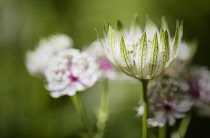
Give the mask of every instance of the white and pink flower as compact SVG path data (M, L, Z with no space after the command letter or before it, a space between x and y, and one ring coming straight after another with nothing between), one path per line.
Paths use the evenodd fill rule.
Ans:
M89 55L88 53L84 52L80 52L79 50L73 49L67 49L69 50L64 50L59 52L57 56L50 62L45 73L48 84L47 85L47 89L51 92L51 96L55 98L65 95L73 96L76 92L85 90L85 89L90 87L94 85L94 84L97 80L100 74L98 65L94 58Z
M171 126L175 124L176 120L176 119L183 118L185 115L191 108L194 102L189 98L186 92L189 88L187 84L181 83L177 81L173 80L163 80L150 86L148 90L149 106L149 112L151 113L152 117L148 119L148 124L155 127L159 126L161 127L167 124L171 125ZM138 111L138 115L141 116L142 115L144 110L142 105L140 105L140 106L137 111Z

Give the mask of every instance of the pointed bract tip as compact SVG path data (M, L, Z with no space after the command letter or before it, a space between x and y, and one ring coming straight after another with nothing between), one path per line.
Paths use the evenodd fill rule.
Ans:
M157 28L156 24L152 21L148 15L146 15L146 21L145 28L152 28L150 27L154 28Z
M113 30L112 26L109 24L108 27L108 31Z
M161 18L161 28L168 30L169 28L168 29L168 24L166 19L163 15Z
M121 31L122 30L123 30L124 27L121 21L118 19L117 22L117 28L116 26L117 30Z
M134 15L131 22L131 27L137 27L139 24L139 17L137 13L135 14Z
M112 23L108 22L108 26L111 26L111 24Z
M99 40L100 38L100 37L96 28L95 26L94 28L94 32L95 30L96 36Z
M145 30L140 40L140 45L142 45L147 42L147 35Z
M147 13L145 20L146 20L146 24L148 24L153 23L149 15Z
M179 31L181 39L183 36L183 21L180 21Z
M106 36L108 31L109 23L110 22L106 23L108 22L104 23L103 30L104 35Z
M157 38L157 31L154 35L154 38Z

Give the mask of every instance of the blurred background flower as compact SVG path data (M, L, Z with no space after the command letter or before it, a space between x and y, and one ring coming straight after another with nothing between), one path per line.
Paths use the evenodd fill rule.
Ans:
M65 35L61 34L57 35L54 35L47 39L42 39L39 44L37 48L33 51L28 51L26 57L26 65L29 72L31 74L35 76L40 76L44 77L44 74L50 60L61 51L65 49L71 48L73 46L73 42L71 38Z
M185 115L191 108L193 104L193 100L190 100L189 95L188 97L187 92L189 88L188 84L186 84L176 80L164 79L159 82L157 82L153 84L148 88L149 108L151 117L148 120L148 124L154 127L158 126L162 127L168 124L171 126L175 125L176 120L185 117ZM142 112L140 112L142 109L142 103L140 99L140 106L138 109L138 116L142 116Z
M45 73L48 84L47 85L47 89L51 92L51 96L55 98L57 98L61 96L66 95L72 96L76 94L76 92L83 91L88 88L94 85L97 80L99 76L99 66L96 61L94 57L91 57L89 53L80 53L80 51L76 49L67 49L69 50L64 50L59 52L57 56L56 56L50 61Z
M195 106L198 111L198 115L199 114L207 116L210 116L210 110L209 112L210 104L210 72L208 68L207 67L203 67L197 66L189 69L187 73L185 73L185 77L184 75L185 80L188 84L189 85L189 89L188 93L191 99L195 101Z
M210 42L209 35L210 13L210 2L207 0L194 1L188 0L182 1L170 0L146 0L108 0L104 1L98 0L89 0L85 1L67 0L1 0L0 3L0 61L1 82L0 93L0 136L5 138L10 137L64 137L75 138L79 137L77 134L82 131L82 124L70 101L68 96L64 96L58 99L52 99L44 87L43 82L38 79L31 77L28 73L25 66L25 55L26 51L34 49L41 38L58 33L65 34L73 38L76 48L82 48L83 45L88 45L96 39L96 35L94 29L96 27L100 36L103 36L102 30L104 23L110 21L113 25L117 18L122 20L126 27L129 25L134 13L138 13L143 25L145 18L145 14L149 14L153 21L160 26L160 17L165 16L171 29L173 35L175 31L175 20L179 19L184 21L184 39L187 41L196 38L198 42L198 50L192 63L210 67L209 56L209 48ZM105 133L105 137L110 138L121 137L119 138L140 137L139 128L140 121L135 118L136 113L132 108L138 104L140 86L136 84L112 82L110 84L111 97L110 102L110 117L107 123L107 128ZM210 118L200 118L193 114L193 119L186 136L189 138L208 137L209 134ZM95 86L89 89L87 93L83 93L81 96L85 103L89 113L93 116L98 105L102 85L99 81ZM91 117L91 122L95 121L95 117ZM196 128L200 128L201 132Z

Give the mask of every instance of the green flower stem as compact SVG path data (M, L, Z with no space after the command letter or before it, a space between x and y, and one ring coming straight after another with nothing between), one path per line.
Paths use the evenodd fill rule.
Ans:
M148 110L148 104L147 89L148 81L146 80L142 80L143 91L142 94L143 94L142 96L143 100L143 104L144 110L142 118L142 138L148 138L147 124Z
M84 109L83 104L81 100L79 95L77 93L73 96L71 96L71 99L74 105L82 120L83 124L87 131L89 136L89 138L93 138L94 137L93 134L92 129L86 114Z
M106 80L108 79L104 80L104 90L101 97L100 105L97 117L97 122L98 136L99 138L103 138L105 126L106 126L106 122L108 118L109 101L109 93L108 80Z
M190 115L192 114L188 114L185 118L183 118L178 129L178 132L181 138L184 138L186 134L188 127L191 121L192 116Z
M167 127L166 125L162 127L159 127L158 130L159 138L166 138L167 133L166 135Z

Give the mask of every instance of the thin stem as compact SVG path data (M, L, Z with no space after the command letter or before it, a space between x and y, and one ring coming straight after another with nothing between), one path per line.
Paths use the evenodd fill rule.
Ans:
M188 114L185 118L183 118L181 122L179 127L178 132L181 138L184 138L186 134L188 128L191 121L192 116L190 115L192 114Z
M89 138L93 138L93 134L92 129L86 114L84 109L83 104L81 100L79 95L77 93L73 96L71 96L71 99L74 105L82 120L83 124L87 131L89 136Z
M144 110L142 118L142 138L148 138L147 124L148 110L148 102L147 93L147 89L148 81L146 80L142 80L143 92L142 91L143 104Z
M166 125L162 127L159 127L158 130L159 138L166 138L167 133L166 135L167 126Z
M102 93L100 104L100 105L97 118L97 122L98 136L99 138L103 138L105 126L106 126L106 122L108 118L109 101L109 95L108 84L108 80L104 80L104 91Z

